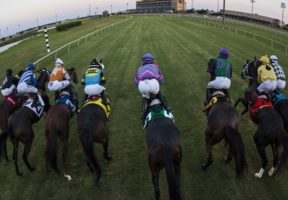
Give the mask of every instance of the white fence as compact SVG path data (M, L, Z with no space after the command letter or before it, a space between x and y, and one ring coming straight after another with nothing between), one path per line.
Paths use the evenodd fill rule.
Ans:
M280 50L285 53L288 54L288 45L281 43L283 42L276 41L266 37L262 36L246 31L238 29L225 25L220 24L220 22L213 22L206 20L204 20L200 18L192 17L192 20L197 23L204 25L207 25L212 26L216 28L224 30L241 35L242 36L249 38L256 41L259 41L278 50Z
M77 46L79 46L81 41L87 41L89 37L93 37L97 35L97 34L101 34L106 31L113 28L115 25L119 25L119 24L124 22L132 18L126 18L126 19L116 22L104 27L97 30L86 35L71 42L66 44L59 48L55 50L41 58L34 62L34 64L37 64L49 57L53 55L54 55L55 59L57 58L57 53L61 50L65 50L67 47L67 52L69 53L71 46L77 44Z

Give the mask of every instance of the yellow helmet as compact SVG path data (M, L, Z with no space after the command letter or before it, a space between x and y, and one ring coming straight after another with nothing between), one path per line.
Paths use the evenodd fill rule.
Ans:
M270 61L267 55L265 55L261 57L260 60L262 62L264 63L262 64L270 64Z

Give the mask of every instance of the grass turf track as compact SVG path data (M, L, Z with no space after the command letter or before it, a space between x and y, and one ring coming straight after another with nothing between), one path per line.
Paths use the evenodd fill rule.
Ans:
M90 61L94 56L103 57L107 82L106 87L112 101L112 115L109 123L110 133L110 150L114 159L109 163L102 158L102 149L98 144L95 149L103 170L100 188L96 188L94 184L95 179L85 164L85 158L76 132L75 115L71 120L71 127L69 145L69 158L72 180L68 182L61 176L51 171L46 175L44 158L45 142L43 124L43 119L34 126L35 138L29 158L32 164L38 169L33 173L29 172L19 156L19 167L25 173L23 177L16 177L13 163L0 162L0 199L120 199L153 199L153 188L149 171L147 165L147 150L145 140L145 133L142 129L140 121L141 98L133 82L135 71L141 62L140 57L146 52L153 53L165 77L165 82L162 89L172 107L176 122L181 132L183 155L181 178L181 189L184 199L288 199L287 169L272 178L265 175L262 180L256 180L253 175L260 168L260 161L252 137L256 126L249 120L248 115L241 117L240 129L244 142L249 167L247 175L243 179L235 180L234 162L224 165L224 157L226 153L223 143L216 145L213 151L214 159L213 165L204 173L199 166L206 158L204 140L205 118L201 111L203 98L208 80L206 71L208 58L216 55L221 47L227 47L231 53L230 59L233 65L234 70L230 92L233 100L240 96L247 83L238 76L246 59L265 54L277 54L285 71L288 60L286 55L259 42L247 39L238 35L196 23L190 17L169 17L159 16L149 17L143 16L134 18L110 30L83 43L78 47L71 50L68 55L65 50L60 55L65 63L65 67L75 67L79 75L84 73ZM40 36L24 42L0 55L1 77L3 77L7 67L13 66L14 72L22 68L27 61L33 61L45 54L44 37ZM49 32L50 44L55 49L96 29L120 20L118 17L104 20L85 21L83 25L63 33ZM162 199L168 199L167 185L165 174L161 171L160 187ZM51 58L40 65L52 69L53 59ZM78 85L77 89L81 99L83 95L82 86ZM9 155L12 159L12 145L8 144ZM263 31L263 36L269 37L271 32ZM280 39L285 41L288 37L282 35ZM255 28L255 32L259 33L261 29ZM272 152L267 148L269 157ZM18 154L22 153L21 147ZM242 29L241 24L237 28ZM270 161L268 167L272 166Z

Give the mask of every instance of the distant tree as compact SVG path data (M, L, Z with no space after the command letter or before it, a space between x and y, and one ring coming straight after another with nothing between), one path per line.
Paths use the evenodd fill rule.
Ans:
M109 17L110 16L108 11L106 9L104 12L103 10L103 14L102 12L103 17Z

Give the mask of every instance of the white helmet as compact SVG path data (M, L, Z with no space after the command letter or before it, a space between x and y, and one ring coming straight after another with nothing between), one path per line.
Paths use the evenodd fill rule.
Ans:
M270 58L271 63L277 63L278 61L278 59L276 55L271 55Z
M57 58L55 62L55 65L56 67L60 65L63 65L65 63L59 58Z

